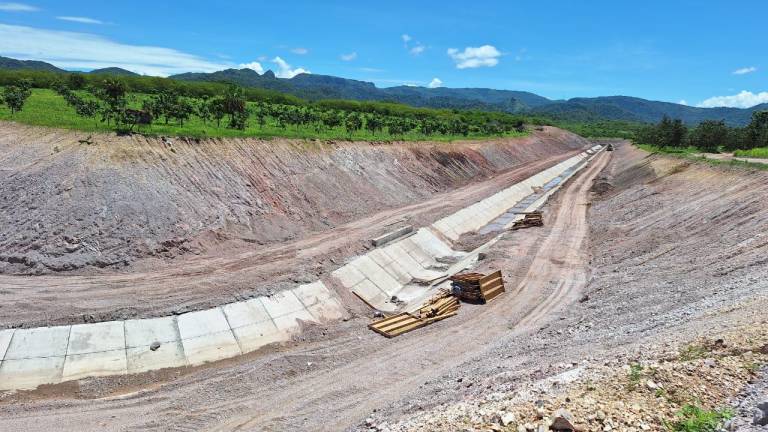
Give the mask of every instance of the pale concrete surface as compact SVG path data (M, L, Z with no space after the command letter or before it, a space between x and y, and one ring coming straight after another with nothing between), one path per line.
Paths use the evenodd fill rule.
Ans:
M221 307L174 316L139 320L115 321L67 326L0 331L0 390L33 389L40 385L97 376L117 375L206 363L232 357L255 350L267 344L289 340L292 334L300 330L299 320L310 322L321 322L343 318L345 311L342 304L322 282L318 281L269 297L262 297L225 305Z

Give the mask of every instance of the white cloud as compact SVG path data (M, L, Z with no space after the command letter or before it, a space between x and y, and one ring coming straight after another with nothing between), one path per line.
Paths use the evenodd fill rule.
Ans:
M149 46L130 45L117 42L93 34L42 29L20 26L0 24L0 55L23 59L42 60L63 68L74 69L91 69L107 67L119 67L142 74L162 76L185 72L212 72L224 69L232 65L212 62L197 56L168 48Z
M383 69L367 67L360 67L359 70L365 72L369 72L373 73L384 72L384 70Z
M415 56L422 54L426 49L425 45L418 44L417 45L409 49L409 53Z
M742 91L736 95L722 96L717 96L709 98L700 103L698 106L707 108L716 107L725 107L748 108L759 104L768 103L768 92L753 93L749 91Z
M312 72L309 71L300 67L295 69L292 69L291 65L284 60L278 56L271 60L278 66L278 70L275 73L276 76L280 78L292 78L299 74L306 73L308 74Z
M0 5L0 11L13 12L32 12L39 11L39 8L30 5L19 3L14 3L2 2Z
M357 53L355 52L350 52L352 53L345 54L341 54L340 56L341 60L346 61L351 61L356 59L357 57Z
M263 67L260 62L254 61L253 62L241 64L239 66L241 69L244 68L250 69L255 71L260 74L264 74L264 70Z
M685 99L682 99L677 103L681 105L686 105L687 107L688 103Z
M404 34L400 37L403 41L405 49L412 55L417 56L421 54L425 51L427 47L419 41L415 41L409 34ZM411 43L413 40L414 44L412 46Z
M304 55L309 53L309 50L306 48L300 47L296 47L298 48L292 48L290 51L295 54L300 55Z
M443 83L443 81L438 78L433 78L428 85L429 88L435 88L442 87Z
M740 68L734 71L733 72L734 75L742 75L752 73L757 71L757 68L753 66L749 67Z
M99 20L91 18L86 17L68 16L58 16L57 19L60 20L80 23L87 24L103 24L103 22Z
M479 47L466 47L463 51L453 48L448 49L447 53L454 61L458 69L486 67L492 67L498 64L501 54L494 46L488 45L484 45Z

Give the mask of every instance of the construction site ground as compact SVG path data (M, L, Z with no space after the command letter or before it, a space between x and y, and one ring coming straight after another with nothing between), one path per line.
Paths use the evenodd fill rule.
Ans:
M372 316L361 306L348 321L307 328L295 341L232 359L197 367L110 378L94 378L5 395L0 400L0 430L312 430L511 430L539 426L555 408L567 407L592 430L663 430L663 422L684 401L670 402L660 417L642 414L657 408L658 393L647 382L655 379L666 388L709 386L689 395L710 406L745 400L744 386L763 381L760 348L765 341L766 273L768 173L651 156L624 142L612 152L604 152L560 190L544 209L544 227L507 232L473 271L502 270L507 292L487 305L463 304L458 315L389 340L367 329ZM64 310L53 321L72 319L78 291L65 289L60 292ZM15 314L3 306L3 322L41 322L45 312ZM639 360L647 366L638 387L629 388L627 368ZM493 179L500 185L513 180L515 170ZM740 347L735 353L710 345L719 338L728 347ZM515 419L503 425L498 417L511 412ZM15 310L27 311L19 292ZM370 235L361 222L357 231L362 239ZM692 347L705 346L690 358L684 355ZM175 280L164 275L153 284ZM92 308L110 300L87 302ZM606 418L617 426L606 429ZM54 299L46 310L55 311ZM642 393L644 385L654 397Z

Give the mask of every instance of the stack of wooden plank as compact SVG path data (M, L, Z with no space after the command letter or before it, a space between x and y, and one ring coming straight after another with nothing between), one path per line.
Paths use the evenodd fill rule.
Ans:
M483 299L487 302L492 300L501 294L505 292L505 289L502 276L502 272L499 270L484 277L480 281L480 288Z
M515 230L526 228L543 226L543 217L541 211L535 211L527 213L521 213L525 216L522 220L515 221L513 225L510 229Z
M405 333L457 314L460 306L458 299L449 293L441 291L438 295L427 301L420 309L413 313L402 313L385 318L369 324L370 329L389 338L395 337Z
M486 275L479 273L470 273L456 274L450 278L455 288L454 293L463 301L474 303L486 303L505 291L501 272L500 270L493 273Z
M451 276L450 279L454 288L454 293L463 301L471 303L483 303L484 301L480 288L480 281L485 275L478 273L464 273Z

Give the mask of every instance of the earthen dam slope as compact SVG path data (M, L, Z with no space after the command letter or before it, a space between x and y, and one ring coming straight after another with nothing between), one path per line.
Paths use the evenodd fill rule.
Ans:
M367 239L406 224L424 225L566 159L590 145L586 139L549 126L526 137L472 142L438 143L385 143L242 139L193 139L95 134L28 127L5 122L0 125L0 226L0 282L4 306L0 308L0 326L27 326L98 321L178 313L286 289L308 282L342 265L344 258L365 251Z

